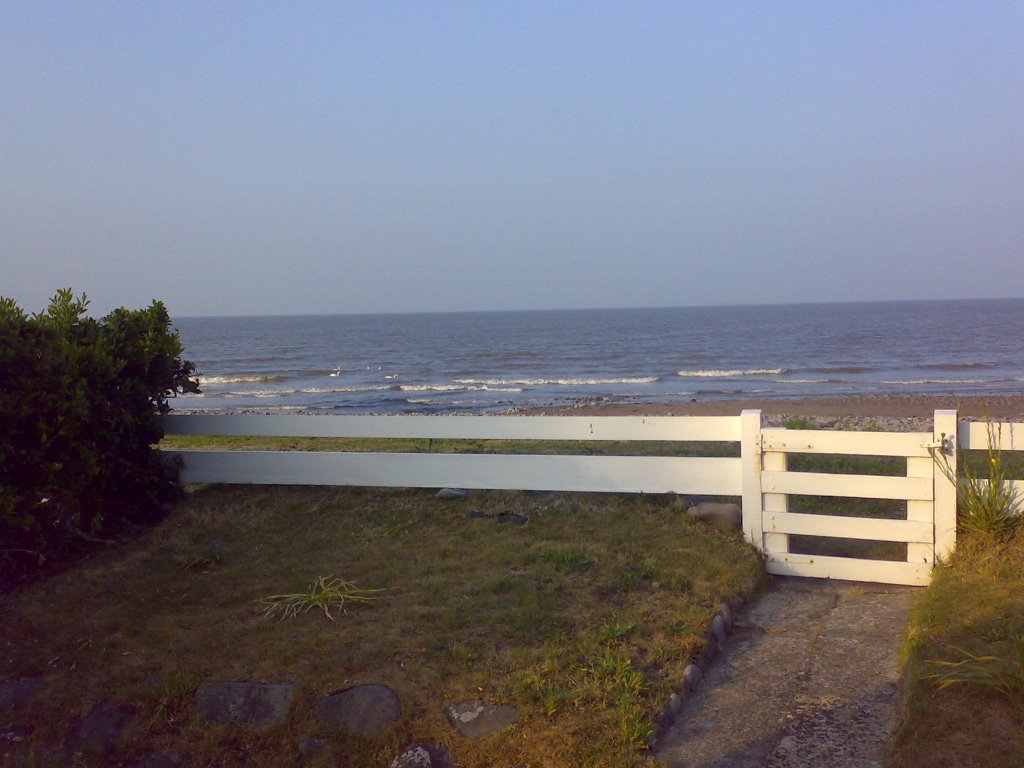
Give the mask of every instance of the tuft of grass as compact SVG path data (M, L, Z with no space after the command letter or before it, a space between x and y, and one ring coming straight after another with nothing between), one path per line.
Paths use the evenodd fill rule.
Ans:
M212 542L200 552L189 559L184 566L184 570L206 572L211 572L224 562L224 548L221 540L216 540Z
M192 696L199 687L202 681L198 675L188 672L174 671L160 677L153 685L148 693L151 705L154 712L150 724L161 719L168 725L172 726L187 717L188 704Z
M261 599L259 602L265 605L263 612L264 618L272 618L278 616L280 620L289 619L308 612L314 608L320 608L331 622L335 620L330 609L339 610L347 615L346 603L366 603L378 599L381 589L360 589L352 582L333 577L317 576L311 584L308 592L276 595Z
M941 691L953 685L967 685L995 690L1005 696L1019 710L1024 714L1024 634L1017 634L1013 641L1012 653L1008 658L991 655L978 655L961 648L955 649L964 657L957 661L940 659L929 660L929 664L941 670L927 677L935 681L937 690Z
M603 642L607 642L621 639L627 636L637 628L636 622L622 619L621 617L613 617L600 628L597 633L597 638Z
M585 570L597 562L583 548L576 546L560 546L546 549L540 553L539 559L554 566L558 571L577 572Z

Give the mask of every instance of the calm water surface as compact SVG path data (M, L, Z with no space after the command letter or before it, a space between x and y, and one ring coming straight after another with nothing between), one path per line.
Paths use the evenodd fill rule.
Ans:
M343 413L499 412L513 407L569 405L584 402L652 402L901 393L969 395L1024 393L1024 300L991 300L516 312L175 319L189 358L198 364L203 394L174 400L175 410Z

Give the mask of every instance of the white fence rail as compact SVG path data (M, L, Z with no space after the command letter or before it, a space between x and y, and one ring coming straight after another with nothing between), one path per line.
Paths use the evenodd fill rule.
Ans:
M956 529L956 486L938 467L935 452L955 472L957 446L972 451L989 445L986 425L957 421L956 411L936 411L932 432L906 433L763 429L760 411L745 411L738 417L594 417L392 416L166 416L164 423L167 434L185 435L502 440L701 442L740 443L740 457L699 457L213 450L169 451L182 458L184 483L238 483L424 487L689 494L742 497L744 535L765 554L769 573L907 584L926 584L935 561L953 551ZM906 504L906 518L896 520L789 512L790 495L895 499ZM906 562L791 553L790 536L834 537L906 543ZM907 460L904 477L790 471L789 454L899 457ZM1024 424L1000 424L995 429L1002 450L1024 450ZM1016 482L1024 494L1024 481Z
M688 493L737 496L741 494L741 462L740 458L457 454L453 453L367 453L276 451L183 451L175 453L184 460L183 482L210 482L414 487L458 486L462 488L644 493ZM664 441L737 442L741 439L739 417L706 417L686 420L672 417L587 417L385 416L167 416L165 423L167 434L200 435L511 440L604 441Z

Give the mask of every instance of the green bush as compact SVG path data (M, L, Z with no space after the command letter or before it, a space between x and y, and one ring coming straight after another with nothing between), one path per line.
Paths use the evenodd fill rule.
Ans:
M128 524L152 521L177 491L177 467L164 463L154 445L162 436L160 416L169 410L168 397L199 390L192 363L181 359L182 346L163 304L155 301L145 310L118 309L99 321L86 315L88 301L62 289L44 312L29 317L12 299L0 298L0 584L92 540L113 534Z

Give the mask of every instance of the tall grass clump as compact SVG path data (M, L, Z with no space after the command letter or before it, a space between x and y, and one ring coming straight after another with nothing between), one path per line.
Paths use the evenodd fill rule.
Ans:
M264 606L263 614L267 619L278 615L281 620L294 617L316 608L320 608L332 623L335 619L331 612L332 608L346 614L345 603L366 603L377 599L381 589L360 589L352 582L333 577L318 576L311 584L308 592L276 595L265 598L260 601Z
M939 670L928 677L936 683L936 689L940 691L953 685L968 685L991 690L1005 696L1018 711L1024 714L1024 633L1017 632L1012 639L1010 653L1004 656L976 654L964 649L957 649L963 658L955 661L942 659L930 660L930 664Z
M1001 428L986 418L988 445L984 470L973 469L972 462L965 459L960 462L960 474L955 473L944 453L937 461L939 468L948 479L957 485L957 507L958 527L964 531L987 533L1004 538L1012 534L1020 527L1022 520L1019 494L1008 471L1001 452Z

